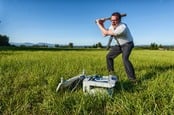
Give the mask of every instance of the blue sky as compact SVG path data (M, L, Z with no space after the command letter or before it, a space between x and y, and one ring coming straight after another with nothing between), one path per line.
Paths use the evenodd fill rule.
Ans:
M159 44L172 45L174 44L174 12L174 0L0 0L0 34L6 35L10 37L10 42L14 42L21 43L25 42L36 43L43 42L57 44L67 44L73 41L74 45L92 45L100 42L104 45L106 45L109 37L103 37L100 31L94 22L95 18L109 17L113 12L117 11L123 13L127 13L127 16L122 19L123 22L127 23L131 31L134 38L135 45L145 45L154 42ZM110 22L106 22L106 26L109 26Z

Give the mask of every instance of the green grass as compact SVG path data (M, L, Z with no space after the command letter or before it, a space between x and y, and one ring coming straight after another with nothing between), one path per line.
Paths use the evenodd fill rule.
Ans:
M105 58L107 51L100 50L90 51L81 50L77 51L21 51L8 50L6 51L0 51L0 84L1 88L0 93L0 114L15 114L19 115L32 114L49 114L68 115L72 114L97 115L108 115L113 114L128 115L132 114L135 115L148 114L146 115L162 114L167 115L174 114L174 57L174 51L141 50L134 50L130 58L135 68L136 75L139 82L137 85L133 85L129 82L124 69L121 57L120 55L115 61L115 67L117 75L119 78L119 83L117 83L114 93L112 97L101 95L92 96L88 95L84 95L81 88L72 93L69 91L57 93L56 89L61 77L67 79L79 74L85 69L87 75L99 74L102 75L107 75L107 72Z

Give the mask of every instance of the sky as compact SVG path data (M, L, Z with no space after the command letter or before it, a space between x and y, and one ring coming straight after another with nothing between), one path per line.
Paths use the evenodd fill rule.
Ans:
M122 18L122 22L127 24L133 36L135 45L148 45L151 43L155 43L165 45L174 45L174 12L174 0L0 0L0 34L6 35L10 38L10 42L21 43L29 42L30 43L39 43L64 44L68 44L71 42L75 45L93 45L100 42L104 45L106 45L108 41L108 37L103 37L99 29L95 23L95 19L99 18L108 17L114 12L126 13L128 15L126 17ZM110 24L110 20L105 23L106 29Z

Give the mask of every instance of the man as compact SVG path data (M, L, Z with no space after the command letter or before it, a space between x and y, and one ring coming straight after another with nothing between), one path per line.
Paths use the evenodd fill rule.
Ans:
M129 59L130 54L134 46L133 39L128 27L127 26L127 25L121 22L121 14L118 12L114 12L111 17L111 26L107 30L104 25L105 20L100 19L96 20L96 22L99 28L104 36L113 36L117 42L118 45L113 46L110 50L106 57L107 64L107 68L109 72L110 75L114 75L114 58L118 56L118 55L122 53L122 57L125 69L128 77L130 81L135 82L136 82L136 79L133 65L132 64Z

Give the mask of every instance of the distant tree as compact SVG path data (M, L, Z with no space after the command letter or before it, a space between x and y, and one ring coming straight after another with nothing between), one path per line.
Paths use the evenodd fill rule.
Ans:
M40 45L38 44L34 44L36 45L32 45L32 47L39 48L48 48L48 45L44 44Z
M162 48L163 48L162 44L161 44L157 47Z
M73 48L73 43L71 41L68 46L70 47L68 48Z
M55 47L60 47L60 45L59 44L55 44Z
M96 45L97 48L103 48L103 47L101 43L102 42L98 42Z
M150 49L151 49L155 50L159 48L158 44L155 43L151 43L150 45Z
M96 44L94 44L93 43L92 48L97 48Z
M42 45L41 46L41 47L48 48L48 45L44 44Z
M28 46L22 44L23 45L21 45L18 47L24 48Z
M5 35L0 35L0 46L9 46L10 45L9 42L9 37Z
M98 42L97 44L92 45L92 48L103 48L102 44L100 43L102 42Z

